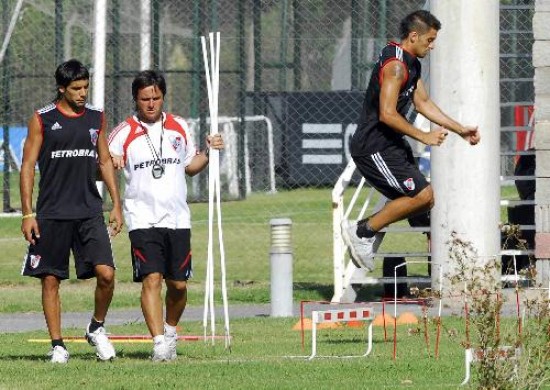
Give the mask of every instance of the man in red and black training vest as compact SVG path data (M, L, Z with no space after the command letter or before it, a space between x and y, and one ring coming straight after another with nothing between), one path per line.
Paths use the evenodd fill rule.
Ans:
M372 72L358 126L350 146L351 155L358 169L367 181L389 200L381 210L356 224L345 220L342 226L342 235L351 252L352 259L357 266L371 270L374 268L374 254L383 236L379 231L393 222L427 213L434 205L434 195L430 185L419 169L405 135L427 145L439 146L444 142L449 130L457 134L472 145L476 145L481 139L477 126L464 126L446 115L429 97L421 78L421 64L418 58L424 58L433 48L442 23L428 11L418 10L403 18L400 25L401 43L391 42L383 48ZM417 111L439 127L429 132L423 132L411 124Z
M49 354L53 363L67 363L69 355L63 341L61 331L61 303L59 293L60 281L69 278L69 254L72 249L78 279L97 278L94 313L86 330L86 338L91 345L95 346L97 357L101 360L112 360L115 356L115 351L106 334L104 322L114 291L114 263L108 230L103 217L102 200L96 185L96 175L99 170L111 196L113 207L109 219L111 236L116 235L122 228L122 218L121 203L105 134L106 122L103 111L86 103L89 86L89 73L87 68L77 60L70 60L58 66L55 74L57 95L53 102L36 111L29 122L28 133L24 147L20 181L21 202L23 215L21 230L30 245L22 269L22 275L40 278L42 286L42 303L46 322L52 342L52 348ZM40 171L39 191L35 215L32 208L32 197L36 162Z

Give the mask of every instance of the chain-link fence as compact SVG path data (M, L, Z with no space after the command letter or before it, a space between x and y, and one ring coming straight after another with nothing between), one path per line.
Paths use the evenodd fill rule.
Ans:
M533 82L534 70L532 63L532 47L534 40L532 30L532 22L534 11L534 0L516 0L514 1L502 1L500 9L500 90L501 102L501 144L502 156L501 171L504 176L513 176L515 162L517 158L517 150L521 153L531 147L529 134L526 131L532 128L529 123L532 119L534 99L534 86ZM524 128L525 131L518 131L518 128Z
M253 237L246 243L248 250L266 253L268 237L257 233L256 223L265 226L271 217L287 216L293 218L296 231L324 224L301 244L302 254L310 259L322 258L330 268L330 256L326 243L331 241L330 208L330 189L348 160L347 146L357 120L370 70L382 46L389 40L397 40L399 20L413 10L430 7L427 0L143 0L108 0L107 4L105 86L104 105L111 128L131 113L133 108L130 85L135 73L141 69L143 50L151 51L146 61L166 74L168 85L165 109L189 119L197 142L201 144L208 129L208 105L199 37L210 31L220 31L222 37L219 114L228 146L223 158L224 197L250 203L263 211L261 221L253 219L252 214L236 216L235 237ZM34 110L54 98L54 69L63 59L77 58L94 70L93 46L95 29L94 7L98 2L86 0L0 0L1 36L3 54L0 78L2 98L0 122L3 127L4 157L3 180L3 210L10 211L20 208L17 171L27 122ZM501 0L501 86L503 141L503 175L510 174L517 138L512 126L522 126L517 111L533 102L533 69L531 60L533 0ZM191 200L205 199L205 174L191 183Z

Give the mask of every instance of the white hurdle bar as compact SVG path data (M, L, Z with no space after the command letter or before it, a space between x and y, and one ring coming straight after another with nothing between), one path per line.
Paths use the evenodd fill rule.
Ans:
M317 354L317 325L323 323L330 323L354 321L364 321L368 322L367 331L367 348L365 353L361 355L337 356L322 356L325 357L346 358L361 357L365 357L370 354L372 347L372 329L374 317L374 311L372 307L357 307L359 308L321 311L312 311L312 350L308 360L312 360Z

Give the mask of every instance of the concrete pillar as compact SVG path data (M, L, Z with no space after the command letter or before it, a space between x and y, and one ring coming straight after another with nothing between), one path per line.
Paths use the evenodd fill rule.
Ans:
M499 220L500 178L499 54L499 0L464 0L458 1L432 0L430 10L441 21L442 26L430 57L430 97L446 113L464 125L478 125L481 133L481 143L472 147L460 137L451 133L442 147L432 147L431 177L435 195L435 206L432 212L431 226L432 236L432 280L434 287L439 288L439 266L443 267L443 275L453 274L456 266L451 260L448 251L452 232L456 232L459 237L472 243L479 256L478 261L483 264L491 257L498 256L500 252ZM444 290L457 292L463 286L452 286L444 279Z
M550 0L535 0L535 12L533 20L533 31L535 41L533 47L533 62L535 69L535 143L537 164L535 173L536 177L535 213L536 233L535 239L536 243L536 252L537 282L545 286L550 286L550 27L548 23L550 16Z

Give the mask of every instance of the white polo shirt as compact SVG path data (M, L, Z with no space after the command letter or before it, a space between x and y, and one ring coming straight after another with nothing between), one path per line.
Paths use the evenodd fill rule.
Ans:
M182 229L191 227L189 207L186 200L187 190L185 168L189 165L196 154L197 150L191 138L188 126L183 118L167 113L162 113L162 120L152 124L140 122L136 116L129 117L112 130L108 138L110 154L123 156L125 163L124 174L125 178L124 205L124 216L129 231L154 227L159 228ZM153 165L160 156L164 167L164 174L159 178L153 178ZM160 150L162 134L162 157Z

